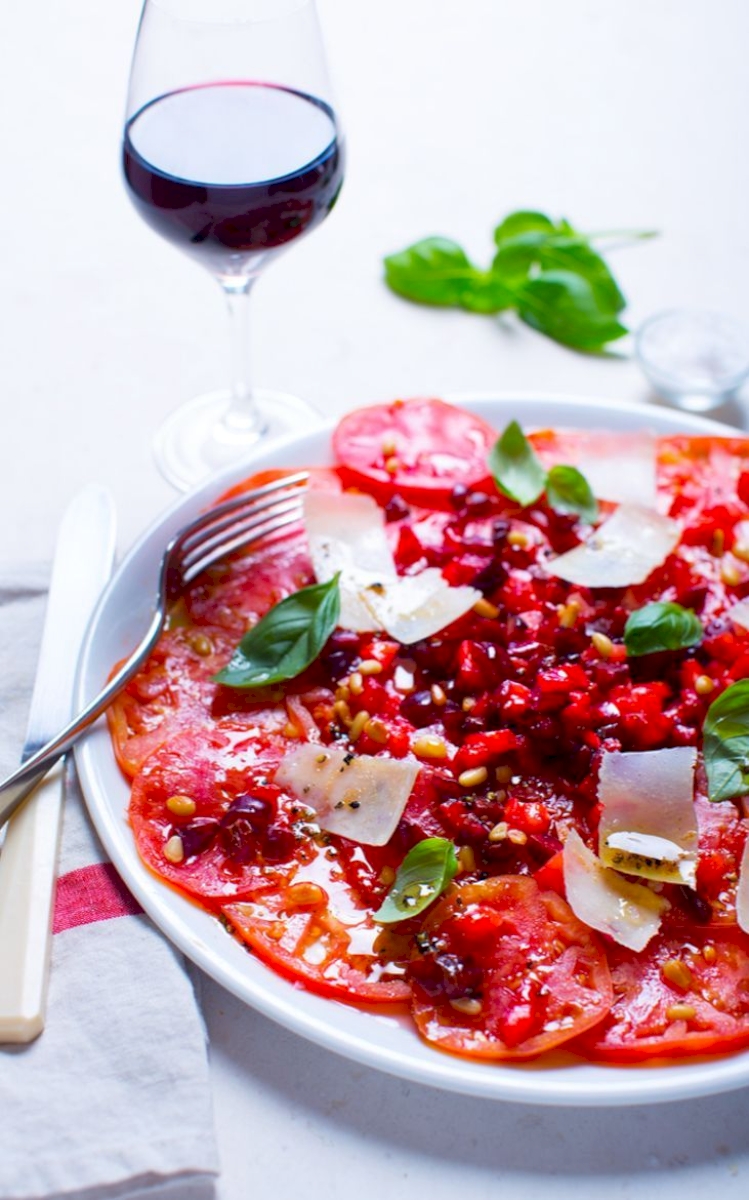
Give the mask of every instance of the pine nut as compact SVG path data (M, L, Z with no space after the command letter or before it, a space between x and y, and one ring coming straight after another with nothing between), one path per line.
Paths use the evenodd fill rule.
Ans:
M352 715L348 703L342 700L338 700L333 704L333 709L341 724L348 726L352 723Z
M352 695L360 695L363 690L363 678L361 672L355 670L349 678L349 690Z
M714 945L708 942L702 949L702 955L705 961L709 963L714 963L717 959L717 951Z
M673 1021L683 1020L686 1021L692 1020L696 1015L696 1010L691 1004L678 1003L670 1006L666 1009L666 1016L668 1020Z
M374 741L380 744L387 743L389 734L387 726L381 721L375 718L371 718L366 723L364 727L364 732Z
M557 609L559 623L562 628L572 628L576 622L581 610L581 606L579 602L575 600L570 600L567 604L559 605Z
M461 705L462 711L466 712L470 712L472 708L476 706L476 699L472 697L465 697L462 701Z
M529 543L529 537L525 532L518 530L511 530L507 536L507 541L510 546L514 548L526 548Z
M517 829L509 829L507 834L508 840L517 845L525 845L528 839L527 835L524 831Z
M470 873L474 871L476 867L476 860L475 853L472 847L468 846L464 846L459 849L457 855L461 872L466 873Z
M496 619L500 612L499 608L482 596L473 606L472 611L478 616L490 619Z
M440 685L435 683L431 685L430 692L432 701L436 706L440 707L445 705L447 701L447 696L444 690Z
M606 635L601 632L596 631L591 634L591 642L598 653L605 658L611 657L615 649L613 641Z
M509 829L507 822L501 821L494 826L490 831L488 835L488 840L493 843L497 843L506 839L508 835Z
M463 771L458 777L458 782L461 787L466 788L472 788L481 785L487 780L488 774L487 768L483 766Z
M447 757L447 746L444 740L436 735L422 735L413 740L412 749L417 756L426 758L443 759Z
M478 1016L482 1011L483 1007L482 1003L479 999L468 997L449 1001L451 1007L462 1014L469 1016Z
M694 682L694 689L698 695L708 695L714 690L715 684L713 680L710 676L704 674L697 677Z
M393 475L397 473L400 468L400 460L394 455L385 459L384 466L387 473Z
M370 714L365 710L361 710L352 720L349 730L349 736L352 742L355 742L360 736L370 719Z
M213 652L213 644L209 637L202 633L198 632L193 632L188 635L188 641L192 649L201 657L209 657Z
M183 794L175 794L167 799L166 804L167 809L174 815L188 817L193 815L196 810L196 802L190 797Z
M359 674L363 676L368 676L380 674L383 670L382 664L378 661L374 659L366 659L359 664L357 669Z
M384 459L391 458L395 453L397 448L394 436L390 436L383 439L381 447L381 452Z
M661 969L663 977L669 982L678 987L686 991L692 986L693 982L692 974L686 963L680 959L669 959L664 962Z
M170 862L174 864L178 864L182 862L184 858L184 848L182 840L179 835L175 834L168 839L163 848L164 857Z

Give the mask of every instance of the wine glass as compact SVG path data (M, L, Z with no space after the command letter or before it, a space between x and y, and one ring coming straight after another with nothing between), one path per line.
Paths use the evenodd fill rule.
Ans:
M123 145L123 170L128 192L139 214L154 230L206 267L219 283L227 299L232 327L232 387L186 402L167 419L156 435L155 452L161 471L177 488L185 488L276 434L317 426L321 416L308 404L292 396L255 389L250 383L249 296L253 283L266 265L291 243L317 226L334 206L343 180L343 151L314 0L145 0L132 62Z

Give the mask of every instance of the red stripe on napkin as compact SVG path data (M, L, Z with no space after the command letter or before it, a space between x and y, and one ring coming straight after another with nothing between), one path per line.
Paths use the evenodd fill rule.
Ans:
M58 879L53 922L53 932L58 933L68 929L121 916L138 914L143 911L122 882L111 863L97 863L67 873Z

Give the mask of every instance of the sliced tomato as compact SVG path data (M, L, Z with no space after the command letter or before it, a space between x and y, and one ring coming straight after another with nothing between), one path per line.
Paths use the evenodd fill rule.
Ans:
M456 483L475 488L484 484L493 491L487 466L487 456L498 435L485 421L465 410L436 399L412 399L360 409L344 416L332 437L334 450L343 484L368 491L384 504L396 493L408 502L442 508L449 506L450 495Z
M660 935L638 955L615 945L608 951L615 996L614 1003L602 1024L583 1039L584 1050L594 1058L625 1062L664 1057L672 1058L734 1051L749 1044L749 938L738 930L701 932L691 928L687 935Z
M217 504L276 481L286 478L298 473L300 469L290 468L274 468L258 472L230 488L217 500ZM308 478L305 486L311 490L319 490L337 492L342 490L341 480L335 469L320 467L306 467L301 469L307 472Z
M612 1004L613 993L605 953L595 935L576 918L565 901L554 892L541 892L532 878L506 875L452 888L426 921L419 939L421 954L408 968L414 983L413 1016L423 1038L442 1049L481 1059L526 1059L565 1043L602 1020Z
M403 976L410 949L410 939L376 925L370 911L347 883L334 859L329 859L319 848L314 858L297 868L292 878L279 887L256 893L250 902L225 905L223 915L255 954L279 973L313 991L329 997L367 1004L404 1003L411 991Z
M219 626L232 632L237 640L278 602L314 581L314 577L304 534L301 529L264 544L248 553L236 555L204 571L187 590L181 600L191 622L199 626Z
M287 715L283 704L220 722L211 727L193 726L152 753L133 783L129 815L140 856L152 870L182 891L215 908L218 903L251 895L258 888L285 878L294 867L299 847L290 831L293 818L278 790L268 784L287 744L280 731ZM229 810L246 796L259 798L269 815L254 838L249 828L239 831L247 835L239 846L227 827ZM181 814L172 812L167 802L176 796L193 802L195 811ZM168 844L176 836L185 848L181 861L174 861L174 843ZM269 831L284 853L268 855Z
M178 627L164 633L144 666L113 703L107 712L116 755L122 770L131 778L138 772L148 756L166 740L175 737L183 728L205 722L209 716L219 687L210 678L227 662L237 639L218 627Z

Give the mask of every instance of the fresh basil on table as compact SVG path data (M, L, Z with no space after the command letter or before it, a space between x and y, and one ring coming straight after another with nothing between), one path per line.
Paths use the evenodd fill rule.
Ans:
M703 727L703 753L708 785L709 800L716 802L727 800L749 794L749 679L742 679L731 685L713 702L708 710Z
M651 231L630 231L583 235L564 219L556 222L541 212L520 210L507 216L494 230L496 253L487 271L474 265L460 245L445 237L428 237L384 259L386 284L396 293L418 303L457 307L489 315L513 309L524 323L564 345L585 352L599 352L629 331L619 318L627 303L608 265L593 243L606 240L633 241L653 236Z
M488 464L496 485L503 494L524 507L534 504L545 491L549 505L560 514L575 515L587 523L593 523L598 517L598 505L589 484L581 472L576 467L560 464L554 466L547 472L516 420L509 423L489 453Z
M227 666L214 677L215 681L234 688L257 688L297 677L317 658L337 624L340 610L339 572L330 581L305 587L276 604L242 639Z
M624 631L624 643L629 657L643 656L652 653L684 649L699 645L704 633L702 623L693 610L685 608L677 603L665 602L652 602L629 614Z
M396 923L421 913L444 891L458 872L459 866L455 847L451 841L440 837L432 837L419 842L410 850L397 870L396 877L380 908L373 915L375 921L383 924Z

